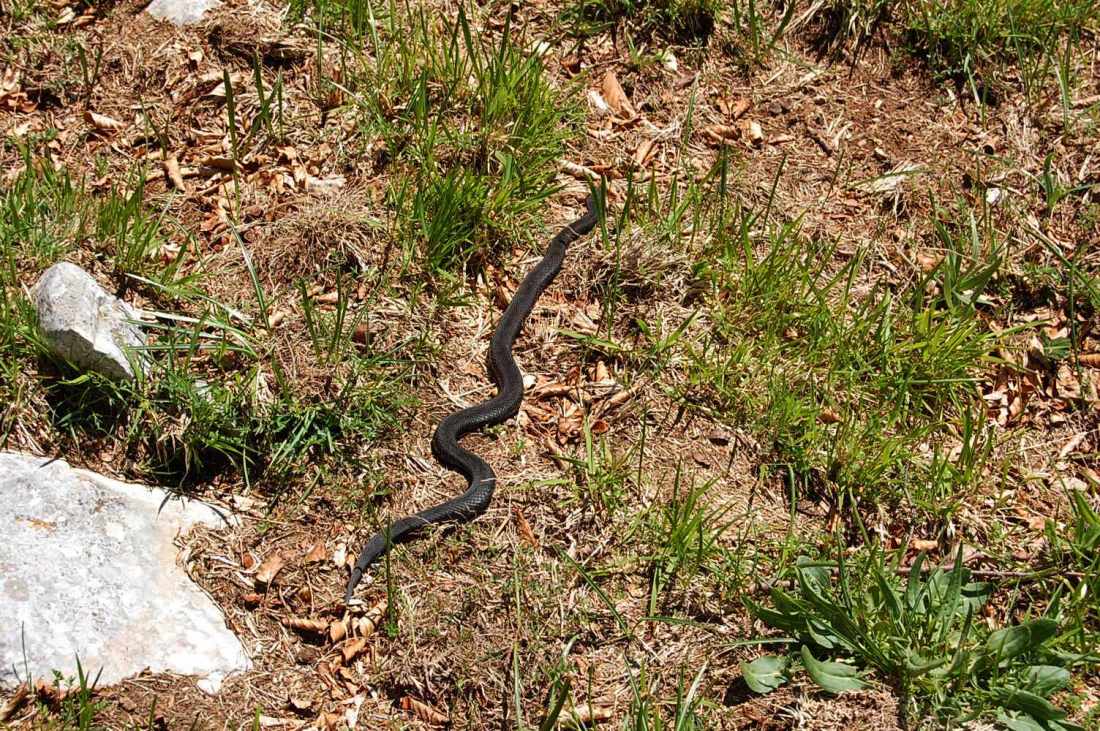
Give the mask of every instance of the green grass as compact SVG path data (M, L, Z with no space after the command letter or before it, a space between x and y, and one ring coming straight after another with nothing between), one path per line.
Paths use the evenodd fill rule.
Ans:
M9 437L18 422L47 430L51 439L80 443L92 439L120 440L134 460L138 473L162 482L192 482L229 469L249 480L261 477L279 486L314 460L355 449L353 443L379 436L394 425L405 398L400 382L407 370L407 353L356 347L351 338L358 320L348 317L346 291L335 313L313 311L307 298L303 305L316 355L335 366L324 390L305 392L284 373L267 320L265 295L254 277L252 316L210 298L202 291L201 263L187 262L188 275L181 274L185 251L168 263L149 255L160 250L164 220L147 212L140 182L129 195L110 193L98 199L66 175L47 166L30 166L0 198L5 215L0 231L4 299L0 305L0 340L4 355L0 369L0 389L9 405L2 420L2 433ZM155 322L148 326L150 366L145 378L121 384L74 368L52 357L38 332L34 310L19 289L24 278L68 257L89 241L101 249L117 282L143 293L158 309ZM414 338L397 347L419 348Z
M344 29L345 88L358 114L363 139L383 141L381 159L390 182L386 203L396 214L405 270L444 279L498 257L513 242L532 239L527 232L554 189L554 177L568 125L578 116L574 95L549 85L540 56L531 50L532 42L506 24L499 34L476 30L461 8L453 20L421 7L395 3L359 4L351 16L373 19L362 25L350 19ZM361 41L369 41L375 52L368 56L355 51Z
M57 711L56 720L58 729L75 729L79 731L91 731L100 727L95 723L95 718L107 705L104 701L95 699L95 692L99 677L98 671L94 678L89 677L77 657L77 676L73 678L64 678L61 673L54 671L53 693L61 699Z
M836 0L827 6L830 31L839 39L868 40L879 28L890 27L901 35L908 52L924 60L936 75L961 81L980 102L997 100L1005 86L1022 88L1029 102L1035 103L1049 98L1048 91L1055 90L1063 96L1085 79L1087 65L1086 48L1095 43L1100 29L1100 8L1089 0L848 0Z
M651 553L646 559L651 568L650 585L649 614L654 616L673 604L673 598L690 590L692 579L702 571L709 571L721 576L722 583L728 583L733 577L721 574L726 568L721 559L729 554L722 543L722 535L733 521L727 519L728 507L711 507L705 498L713 485L707 484L696 486L682 484L682 473L678 472L672 496L657 509L649 512Z
M940 240L949 253L937 268L901 291L868 272L861 251L840 260L834 243L810 241L799 235L797 221L769 223L766 213L734 208L710 225L713 235L700 255L694 271L711 327L683 348L687 362L684 381L676 387L686 403L732 425L749 425L770 444L771 467L803 490L851 498L853 505L903 502L937 523L952 516L961 493L976 483L991 447L981 416L974 383L997 341L983 324L980 314L982 294L998 270L999 246L994 232L967 228L964 237L944 229ZM942 445L962 441L959 459L946 462Z
M913 48L927 58L934 69L949 75L968 76L980 71L997 71L1007 64L1016 64L1026 88L1048 77L1060 66L1066 46L1076 47L1094 40L1100 28L1100 8L1088 0L953 0L945 3L933 2L914 2L907 14L907 30Z

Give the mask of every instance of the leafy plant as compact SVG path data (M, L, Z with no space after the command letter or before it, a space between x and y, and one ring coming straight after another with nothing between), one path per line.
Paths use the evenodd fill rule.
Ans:
M750 689L764 694L787 682L798 665L824 690L833 694L866 686L866 671L877 671L911 703L909 710L962 720L995 712L1015 727L1057 730L1078 728L1048 698L1068 683L1070 677L1060 658L1048 645L1058 632L1058 622L1050 617L1039 617L990 632L975 617L991 595L992 585L973 581L963 564L961 547L950 570L935 566L926 571L924 553L911 564L906 581L899 580L900 566L888 564L881 553L875 552L854 569L844 559L834 563L799 559L794 569L796 593L772 588L772 608L750 603L751 610L763 623L787 633L800 650L789 656L766 656L741 666Z

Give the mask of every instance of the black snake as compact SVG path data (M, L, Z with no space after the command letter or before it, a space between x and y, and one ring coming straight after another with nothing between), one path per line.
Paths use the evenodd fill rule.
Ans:
M436 429L431 444L433 455L444 466L465 476L469 487L462 495L416 514L393 522L386 529L372 537L360 554L350 574L345 600L350 603L355 589L367 568L393 544L409 539L425 526L447 522L468 522L486 510L494 492L496 477L490 465L477 455L459 446L458 441L464 434L504 422L518 413L523 394L522 377L513 357L512 348L517 337L539 296L560 272L567 246L592 230L599 219L593 197L589 196L586 202L586 213L560 231L552 240L544 256L520 284L493 333L488 356L488 369L499 390L493 398L451 414L444 418Z

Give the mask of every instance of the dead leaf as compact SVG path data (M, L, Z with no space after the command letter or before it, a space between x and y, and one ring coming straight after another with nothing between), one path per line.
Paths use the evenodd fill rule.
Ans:
M645 139L638 147L635 152L633 158L633 163L636 168L644 168L651 158L655 149L655 139Z
M825 424L834 424L841 421L841 417L834 411L828 408L823 408L817 417L819 422Z
M605 413L625 403L636 393L637 386L629 389L625 389L616 393L600 404L603 408L601 413Z
M344 721L343 717L336 713L322 712L315 723L317 727L326 731L335 731L340 728L344 728Z
M0 710L0 721L7 721L15 715L28 699L30 694L29 687L25 682L19 686L3 706Z
M608 721L612 719L612 709L605 705L582 704L577 706L572 710L571 719L575 725L582 727L586 726L590 726L597 723Z
M358 633L360 637L365 639L370 637L377 629L388 608L388 604L386 599L382 599L372 607L363 617L358 620L356 627Z
M217 172L233 173L236 169L236 163L232 158L221 156L214 156L206 158L201 165L207 175Z
M737 141L740 137L740 131L736 126L715 124L703 128L703 133L713 142L719 144L730 144Z
M94 126L97 130L107 132L114 132L122 129L126 126L121 122L111 117L88 110L84 114L85 121Z
M20 88L20 81L21 73L14 66L9 66L5 68L3 75L0 78L0 98L16 91Z
M918 252L916 256L916 261L921 271L927 273L932 271L938 267L943 259L942 255L932 254L922 252Z
M594 380L597 382L602 382L611 380L610 372L606 364L603 360L599 360L596 364L594 374Z
M327 556L327 553L325 545L323 541L316 542L305 555L303 561L308 564L320 562L324 561Z
M764 134L761 125L754 120L750 120L742 124L746 138L753 147L761 147L764 141Z
M741 118L750 108L752 104L750 100L746 98L739 98L728 110L727 112L730 118L735 121Z
M1082 365L1093 368L1100 368L1100 353L1090 353L1086 354L1083 354L1078 357L1078 362Z
M590 89L587 94L588 100L591 105L599 116L607 115L612 113L611 107L608 103L598 91Z
M1081 472L1084 478L1093 490L1100 490L1100 474L1091 468L1087 467L1081 467Z
M404 696L401 700L400 704L402 709L413 714L420 720L433 725L441 725L449 722L449 717L430 706L410 696Z
M1059 459L1063 459L1077 449L1085 439L1087 435L1087 432L1081 432L1070 438L1061 448L1058 455Z
M938 548L938 542L933 540L917 539L915 538L910 541L910 548L917 551L932 551Z
M1059 366L1056 375L1056 379L1058 396L1063 399L1079 399L1082 395L1081 385L1074 372L1074 369L1069 365L1064 363Z
M179 190L183 192L187 190L182 176L178 160L174 153L168 153L162 162L164 168L167 176L171 183Z
M616 116L625 121L633 120L638 115L620 84L613 70L608 69L603 78L601 86L602 96Z
M580 72L582 64L581 59L575 55L569 55L564 57L559 61L562 68L568 75L573 76Z
M521 509L517 507L514 510L514 514L517 530L521 538L532 547L536 549L540 547L539 541L534 534L532 529Z
M277 551L268 557L260 566L254 578L257 584L262 585L270 585L276 576L281 570L286 563L283 558Z
M36 680L34 691L36 699L52 710L56 710L68 695L68 691L61 689L56 685L48 683L42 679Z
M316 634L324 634L329 627L329 623L322 619L312 619L308 618L291 616L283 619L282 622L285 626L298 631Z
M361 637L345 643L342 649L342 655L345 663L349 663L364 651L367 645L366 638Z
M543 399L567 396L572 392L573 388L567 384L559 382L549 382L532 389L529 395L530 399Z
M333 621L329 626L328 630L331 643L337 643L347 635L347 626L344 621Z
M573 312L571 316L571 320L570 324L580 333L588 335L594 335L598 332L598 328L591 318L585 313L578 309Z

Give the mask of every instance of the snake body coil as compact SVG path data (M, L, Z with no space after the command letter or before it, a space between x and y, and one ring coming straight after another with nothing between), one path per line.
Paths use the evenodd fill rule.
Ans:
M458 441L464 434L504 422L518 413L523 394L522 376L511 353L514 343L539 296L560 272L567 246L592 230L597 222L597 213L593 198L586 200L587 213L560 231L552 240L544 256L520 284L492 335L488 360L489 371L499 390L493 398L446 416L436 429L431 444L433 455L444 466L465 476L469 487L462 495L409 517L395 521L385 530L372 537L360 554L351 573L345 599L350 602L355 589L367 568L393 544L409 539L426 526L447 522L467 522L484 512L491 501L496 479L493 469L479 456L459 446Z

